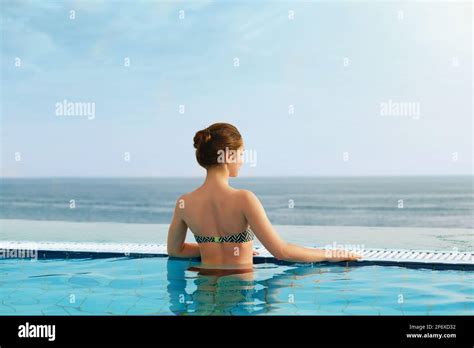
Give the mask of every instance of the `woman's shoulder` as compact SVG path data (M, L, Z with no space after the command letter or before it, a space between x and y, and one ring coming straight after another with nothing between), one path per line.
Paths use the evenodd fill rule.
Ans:
M235 192L236 195L243 204L247 205L258 201L258 199L256 195L251 191L246 189L236 189Z
M202 187L199 187L195 189L195 190L181 194L178 198L177 201L186 201L195 200L195 199L199 200L203 193L202 191Z

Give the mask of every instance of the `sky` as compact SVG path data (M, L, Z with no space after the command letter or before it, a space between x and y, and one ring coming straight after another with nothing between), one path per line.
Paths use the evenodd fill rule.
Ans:
M216 122L230 122L241 130L250 160L242 167L242 176L473 175L472 69L472 4L468 2L409 2L211 1L6 1L1 1L1 177L86 176L202 176L205 172L195 161L193 143L194 133Z

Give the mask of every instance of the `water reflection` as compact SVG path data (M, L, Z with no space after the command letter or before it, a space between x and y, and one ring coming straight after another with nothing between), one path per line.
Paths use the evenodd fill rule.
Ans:
M283 290L291 288L297 286L301 286L302 278L315 277L324 273L348 273L351 268L329 266L325 267L320 266L314 267L310 265L299 266L295 265L287 266L272 264L263 264L255 265L253 270L212 270L199 268L199 263L173 259L167 259L167 277L168 283L167 288L170 301L170 310L177 315L247 315L270 314L283 306L290 306L284 312L292 312L291 308L296 309L289 296ZM346 279L346 274L341 276ZM320 280L316 279L316 283Z

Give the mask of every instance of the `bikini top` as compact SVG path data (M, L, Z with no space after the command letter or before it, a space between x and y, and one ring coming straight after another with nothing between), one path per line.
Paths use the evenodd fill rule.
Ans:
M252 230L248 227L245 231L235 234L227 236L219 237L221 236L200 236L194 235L195 239L197 243L225 243L223 242L232 243L243 243L251 241L254 239L254 234Z

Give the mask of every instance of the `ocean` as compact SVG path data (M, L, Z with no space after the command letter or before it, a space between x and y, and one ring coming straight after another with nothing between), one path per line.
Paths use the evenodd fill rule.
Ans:
M472 176L433 177L344 177L236 178L229 181L233 187L252 190L260 199L272 223L278 225L337 226L367 226L473 228L474 197ZM3 178L0 181L0 219L64 221L79 222L113 222L143 224L169 224L175 203L180 194L191 191L201 184L203 178Z

